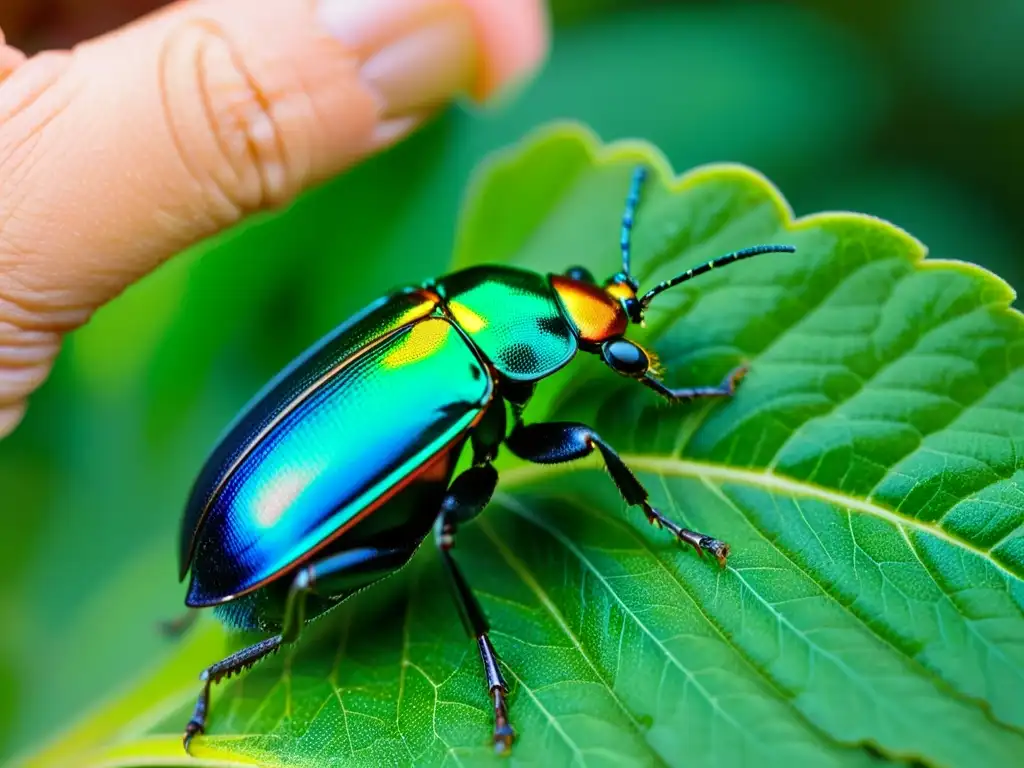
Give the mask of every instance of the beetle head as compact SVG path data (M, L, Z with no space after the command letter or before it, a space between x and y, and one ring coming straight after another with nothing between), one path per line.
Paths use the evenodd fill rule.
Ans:
M599 354L606 364L620 374L641 379L658 366L654 355L624 336L631 320L630 312L640 312L640 306L634 281L624 275L617 275L599 287L584 268L569 269L564 275L552 275L551 282L566 315L572 321L583 348ZM642 321L642 316L633 316L637 322Z
M638 344L624 337L619 337L605 342L601 345L600 355L604 363L618 373L633 378L641 378L647 375L650 370L657 367L657 362L653 355Z
M598 286L589 269L581 266L571 268L562 275L552 276L552 284L561 301L564 311L575 325L581 341L585 346L600 353L606 364L622 374L642 378L656 365L651 354L635 343L624 338L629 323L643 325L645 312L655 297L667 290L717 268L764 253L795 252L795 247L786 245L760 245L727 254L661 282L641 295L639 281L631 272L632 233L642 185L646 177L646 170L642 166L634 172L623 216L620 241L623 269Z
M643 324L643 306L636 295L640 285L635 278L625 272L618 272L607 281L603 287L607 293L620 303L629 320L637 324Z

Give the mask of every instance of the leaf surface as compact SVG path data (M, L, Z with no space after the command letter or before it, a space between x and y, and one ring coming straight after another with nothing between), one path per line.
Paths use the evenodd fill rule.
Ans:
M667 292L653 306L638 340L657 353L673 387L714 383L743 360L752 370L731 402L668 406L587 356L544 385L525 417L585 421L622 452L661 509L682 524L729 541L733 553L725 570L682 549L626 506L597 462L532 467L502 457L500 491L487 513L461 532L456 553L493 624L492 636L512 688L511 714L519 736L511 762L524 765L730 766L768 764L863 766L914 760L936 766L1011 765L1024 751L1024 371L1024 327L1008 286L970 263L927 261L917 240L878 219L850 214L822 214L795 220L778 192L760 175L740 166L704 167L675 178L655 148L637 142L603 146L578 126L557 126L494 158L472 184L456 247L455 266L494 261L556 272L579 262L601 276L618 270L618 222L631 171L638 161L654 166L634 228L637 273L645 286L726 251L763 242L792 242L798 254L761 256ZM209 733L195 742L193 761L183 758L178 740L196 694L198 670L252 638L228 638L213 622L201 622L147 679L92 714L26 765L202 766L497 765L489 746L490 716L474 645L464 636L434 553L425 547L405 571L316 622L297 646L215 689Z

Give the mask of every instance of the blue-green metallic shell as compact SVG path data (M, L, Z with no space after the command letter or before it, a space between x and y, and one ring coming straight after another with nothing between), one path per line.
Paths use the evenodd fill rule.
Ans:
M405 486L391 496L319 553L317 558L325 558L342 551L349 551L363 547L380 548L408 547L409 560L431 530L449 485L460 452L466 442L463 438L452 443L447 450L437 454L434 465L419 473ZM293 579L286 577L271 580L261 587L215 607L214 615L228 627L246 631L279 632L283 627L288 594ZM360 585L339 589L337 584L332 584L330 593L307 595L303 618L310 621L334 608L355 592L372 584L376 580L360 581ZM493 401L489 407L505 407L500 402Z
M419 290L410 290L377 300L336 328L295 360L268 383L242 408L239 414L225 430L201 471L194 485L184 513L180 535L179 562L179 577L184 579L193 555L196 535L204 520L214 496L218 494L228 476L237 470L240 463L278 418L312 387L332 370L373 341L434 311L439 300L435 293Z
M441 278L434 287L445 300L447 312L501 374L516 381L535 381L550 375L568 363L578 350L577 338L563 314L548 279L538 273L503 266L482 266L469 268Z
M434 317L415 321L365 343L313 386L296 395L218 486L196 536L188 605L196 607L220 603L257 588L324 547L399 490L466 435L492 398L493 385L482 360L455 327L446 320ZM366 518L366 524L383 525L376 512ZM438 510L425 510L427 525ZM217 468L209 473L218 477L225 473Z

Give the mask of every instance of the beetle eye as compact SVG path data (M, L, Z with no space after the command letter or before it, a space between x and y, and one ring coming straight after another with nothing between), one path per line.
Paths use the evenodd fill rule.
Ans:
M649 370L650 360L647 354L641 347L626 339L616 339L604 343L601 348L601 355L604 362L617 372L632 376L641 376Z
M566 271L566 277L575 280L592 284L596 284L595 279L590 271L586 267L580 266L574 266Z

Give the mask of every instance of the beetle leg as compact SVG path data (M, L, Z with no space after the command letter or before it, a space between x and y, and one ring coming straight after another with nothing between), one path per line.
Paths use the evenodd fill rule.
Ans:
M716 558L723 568L730 550L726 543L705 534L681 527L650 505L647 491L614 450L595 431L583 424L566 422L560 423L553 422L528 425L514 429L506 442L513 454L528 461L544 464L568 462L591 455L596 449L600 454L616 486L626 502L642 508L649 523L656 527L668 529L677 539L690 545L702 556L706 551Z
M488 504L496 486L498 477L493 465L486 463L470 468L461 474L451 483L443 501L435 533L438 546L446 551L454 545L454 538L458 527L478 516Z
M252 666L266 656L274 652L283 644L295 642L304 623L305 601L310 593L332 595L368 584L395 570L407 562L413 552L409 550L367 548L344 551L310 564L297 571L287 596L281 634L241 650L206 669L201 675L203 688L198 698L192 718L186 727L183 740L186 751L195 735L204 733L211 686L223 679Z
M473 462L474 466L482 465L491 462L497 457L497 453L507 433L507 425L506 410L502 401L498 399L488 408L481 421L474 429L471 436Z
M283 638L279 635L262 641L241 650L209 667L201 673L200 678L203 683L203 687L196 704L193 715L186 727L183 738L184 747L187 753L194 735L204 733L208 709L211 686L223 679L250 667L263 658L278 650Z
M749 371L749 367L744 365L736 368L730 372L719 386L713 387L681 388L677 389L669 388L649 374L639 378L640 382L664 397L674 402L683 401L689 401L706 398L721 398L733 396L739 384Z
M440 548L441 558L450 577L459 610L468 633L475 638L485 673L488 692L492 699L494 711L494 726L493 741L496 752L503 753L509 751L515 736L509 721L507 704L508 686L500 670L498 657L489 637L489 624L480 606L451 553L448 549Z
M497 473L489 463L468 470L457 477L450 487L442 506L435 530L435 537L444 567L450 578L460 617L468 634L475 639L484 669L488 693L492 700L494 711L494 726L493 741L496 752L508 753L515 737L509 722L507 703L508 686L501 673L497 654L489 637L489 622L451 552L458 524L476 517L489 502L497 483Z
M505 383L503 395L506 400L509 404L512 415L514 427L518 427L523 425L523 413L527 405L535 392L536 386L535 382L510 382Z

